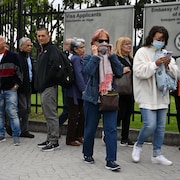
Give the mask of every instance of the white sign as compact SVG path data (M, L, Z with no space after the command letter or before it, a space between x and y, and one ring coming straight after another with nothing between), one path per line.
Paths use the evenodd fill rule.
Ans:
M110 43L114 45L117 39L122 36L126 36L132 39L133 34L134 16L134 6L118 6L114 7L94 8L93 8L78 10L73 10L65 11L65 17L64 30L65 28L64 38L72 38L74 37L81 38L85 39L86 43L86 53L90 53L90 45L92 36L95 31L100 28L103 28L109 32L110 36Z
M173 2L169 3L161 3L149 5L145 5L145 9L144 28L144 36L145 38L152 27L152 26L156 25L163 26L168 30L169 36L168 44L166 48L168 50L174 51L173 52L173 56L180 56L180 2L172 3Z

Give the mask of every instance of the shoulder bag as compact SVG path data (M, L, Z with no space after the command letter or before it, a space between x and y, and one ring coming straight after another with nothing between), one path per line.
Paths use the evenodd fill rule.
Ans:
M119 109L119 94L117 92L113 91L109 91L108 94L104 95L100 95L99 98L99 111L115 111Z
M129 95L133 94L133 90L132 79L132 71L129 72L124 74L120 78L114 77L114 87L116 91L117 92L121 95Z

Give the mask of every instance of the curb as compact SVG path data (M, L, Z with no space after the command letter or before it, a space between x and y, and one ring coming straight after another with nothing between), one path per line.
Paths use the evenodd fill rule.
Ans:
M165 132L164 140L164 144L166 145L175 146L179 146L180 144L180 135L179 133L171 132ZM29 122L29 130L33 132L47 132L46 129L46 123L45 121L31 120ZM129 132L129 139L132 141L136 141L137 139L138 133L139 135L139 130L135 129L130 129ZM61 128L60 126L60 131L61 135L66 135L67 129L67 124L64 124ZM100 126L98 126L96 133L96 138L101 138L102 136L102 127ZM121 136L121 128L118 127L118 140L120 140ZM146 141L151 142L152 140L152 138L150 138Z

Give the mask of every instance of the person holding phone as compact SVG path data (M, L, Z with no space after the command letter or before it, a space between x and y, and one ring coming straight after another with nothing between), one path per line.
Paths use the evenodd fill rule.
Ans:
M161 57L155 60L154 61L154 57L156 53L161 53L167 44L169 36L168 32L166 28L162 26L153 26L149 32L147 37L146 37L144 45L137 51L134 57L133 66L133 86L135 102L139 105L144 125L141 129L137 138L137 142L134 145L132 153L132 161L136 163L140 162L140 156L142 151L142 147L145 141L151 136L153 136L153 142L152 140L153 147L153 151L151 159L152 163L157 164L166 165L168 166L173 164L173 162L169 160L163 155L161 150L163 142L165 130L166 119L167 111L169 103L169 91L166 92L165 95L161 96L160 91L157 87L156 82L155 74L157 69L161 64L165 64L166 70L175 78L177 78L178 68L176 64L174 59L167 56Z

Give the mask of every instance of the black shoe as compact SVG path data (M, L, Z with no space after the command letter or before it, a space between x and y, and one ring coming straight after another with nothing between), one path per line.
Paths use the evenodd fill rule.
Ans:
M49 141L44 141L46 142L39 143L37 146L41 148L46 147L49 143Z
M5 137L4 136L0 136L0 143L6 141Z
M113 171L115 171L121 169L120 165L117 164L113 161L107 161L107 163L105 167L107 167L105 168Z
M20 136L21 137L32 138L36 137L35 136L27 131L26 132L22 132Z
M50 144L46 144L48 145L44 147L43 146L42 151L47 152L53 151L60 148L60 147L58 143L56 144L48 143Z
M94 163L94 158L91 156L86 156L84 155L83 159L85 163L92 164Z
M134 142L132 142L128 140L121 140L120 145L120 146L124 146L125 148L125 146L132 147L134 146Z

